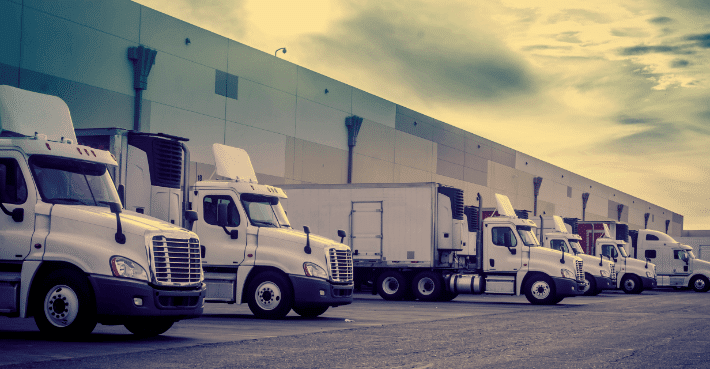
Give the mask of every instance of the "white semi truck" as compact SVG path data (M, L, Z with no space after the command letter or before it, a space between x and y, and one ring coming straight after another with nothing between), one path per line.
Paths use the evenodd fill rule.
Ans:
M687 287L697 292L707 292L710 288L710 263L696 258L690 246L679 243L670 236L659 231L644 229L630 231L631 245L631 250L628 250L633 257L639 259L643 258L656 264L656 269L658 286L683 288Z
M202 242L202 260L207 288L206 302L237 304L247 303L254 315L261 318L276 319L283 318L292 310L304 317L315 317L324 313L328 308L349 304L353 301L353 266L350 248L329 239L311 234L307 227L303 232L292 229L280 203L288 197L280 188L258 183L250 158L244 150L219 144L213 146L216 170L211 179L198 178L194 186L188 187L189 169L189 152L183 142L187 139L161 134L137 133L120 128L78 130L79 140L87 145L106 148L116 156L121 164L116 176L119 192L125 194L126 207L195 230Z
M60 98L0 85L0 208L4 214L0 214L0 315L23 318L32 316L41 332L63 340L90 333L97 324L122 325L137 335L150 336L164 333L178 320L197 317L202 313L206 291L201 266L199 238L196 234L166 222L130 211L124 211L108 171L117 164L109 152L78 145L68 107Z
M535 220L539 220L538 228L536 228L536 234L539 238L542 245L557 250L566 252L575 255L583 260L583 264L586 284L582 294L589 296L597 295L603 290L617 289L617 285L615 269L615 265L610 256L602 256L600 253L598 257L586 254L582 249L579 243L581 239L579 235L569 232L563 220L560 216L541 215Z
M478 207L464 207L462 190L435 183L374 183L376 184L286 185L282 187L290 194L285 206L293 222L299 225L309 225L321 233L339 229L348 229L350 235L347 244L352 248L356 283L363 284L372 280L375 292L388 301L414 298L427 301L442 301L454 299L459 293L524 295L533 304L556 304L565 297L580 295L584 277L581 259L540 246L532 230L535 225L531 220L517 218L506 196L496 195L499 215L477 222Z
M574 219L565 219L571 226L576 229L581 238L580 242L583 250L592 255L602 255L610 257L614 260L617 279L618 288L629 294L639 294L645 290L649 290L657 287L656 272L656 266L648 260L642 261L629 256L629 246L627 242L629 230L627 225L611 221L578 221Z

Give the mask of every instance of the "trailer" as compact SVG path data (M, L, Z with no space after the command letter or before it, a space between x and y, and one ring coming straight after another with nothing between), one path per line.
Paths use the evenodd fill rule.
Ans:
M556 304L565 297L580 295L583 283L582 259L540 246L532 230L535 222L517 217L507 197L496 194L498 215L478 222L479 206L463 206L463 190L434 183L375 183L371 184L306 184L281 186L290 195L284 203L285 209L296 226L308 225L318 232L331 232L336 229L349 229L349 235L346 244L352 249L355 284L373 283L373 292L388 300L415 299L426 301L444 301L454 299L459 293L524 295L532 304Z

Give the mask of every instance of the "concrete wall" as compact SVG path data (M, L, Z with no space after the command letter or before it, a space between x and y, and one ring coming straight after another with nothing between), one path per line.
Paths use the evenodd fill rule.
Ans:
M507 194L517 209L534 210L533 178L543 177L537 204L538 213L582 218L582 193L590 193L585 213L586 220L616 220L618 205L624 205L620 219L635 228L643 228L644 214L649 213L649 228L665 231L665 220L670 220L669 234L679 236L682 229L682 216L456 127L299 66L127 0L64 0L0 0L0 83L59 96L69 104L76 128L133 127L133 66L127 55L128 48L142 45L158 52L143 95L142 130L156 133L160 132L189 138L192 163L191 181L210 176L215 168L210 146L216 142L241 147L250 153L259 181L274 185L297 183L346 183L348 151L345 118L354 115L364 118L353 154L353 182L422 182L435 181L464 189L466 204L475 204L479 192L486 207L494 206L493 194Z

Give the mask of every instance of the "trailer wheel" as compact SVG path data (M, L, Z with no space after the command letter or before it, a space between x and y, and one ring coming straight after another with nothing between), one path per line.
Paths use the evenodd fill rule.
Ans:
M273 272L268 271L259 274L250 282L247 292L247 299L249 308L256 317L267 319L282 319L288 314L292 307L292 294L290 285L283 275Z
M585 281L587 285L583 291L583 295L586 296L593 296L597 294L599 293L595 293L597 290L596 281L594 277L590 274L589 273L585 273Z
M50 273L44 278L45 282L41 285L35 300L37 304L34 308L34 319L40 331L54 338L73 339L90 334L97 324L96 308L94 298L88 280L78 271L68 270L57 270Z
M643 287L639 278L633 275L625 275L622 279L621 284L621 288L625 293L630 294L639 294L643 291Z
M416 298L422 301L436 301L441 299L442 293L445 288L442 276L438 273L430 271L422 271L413 278L411 285L411 290Z
M327 311L329 307L327 304L323 306L319 306L297 307L293 306L293 311L305 318L313 318L317 317L321 315Z
M699 275L693 277L690 282L688 286L697 292L707 292L710 288L710 284L708 280L705 276Z
M381 297L386 300L393 301L402 300L407 292L408 287L407 286L406 280L402 274L396 271L386 271L379 276L377 280L378 286L378 292Z
M532 305L552 305L557 303L562 300L557 298L555 287L552 281L549 277L543 275L541 276L535 276L529 279L524 290L526 298Z
M124 324L127 330L128 330L136 336L144 338L154 337L162 334L169 330L175 322L174 320L162 319L150 318L132 319Z

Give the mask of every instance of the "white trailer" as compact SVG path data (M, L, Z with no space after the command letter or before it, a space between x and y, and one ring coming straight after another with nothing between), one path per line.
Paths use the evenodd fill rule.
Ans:
M356 285L372 281L376 292L384 299L391 300L414 298L421 300L451 300L461 293L524 294L532 304L555 304L565 297L579 295L583 282L582 261L577 257L541 247L532 231L535 225L531 220L517 218L506 196L497 195L499 216L489 218L482 222L477 221L477 211L464 211L463 191L435 183L380 183L376 184L288 185L281 187L290 195L283 205L296 226L307 225L318 232L332 232L336 229L348 229L350 236L346 243L352 248Z
M353 303L352 259L349 248L330 239L312 234L305 228L303 233L292 228L280 204L288 197L280 188L258 183L250 158L244 150L219 144L213 144L216 170L211 178L200 178L188 191L189 163L189 152L183 142L188 139L162 134L149 134L116 129L79 130L79 140L89 145L108 148L122 163L115 177L128 208L183 226L196 232L202 241L202 260L207 288L206 303L247 304L256 317L272 319L283 318L292 310L303 316L314 317L322 314L330 308Z
M707 292L710 288L710 263L696 258L690 246L679 243L669 235L655 230L644 229L630 231L631 245L631 255L635 258L643 258L656 264L656 269L658 286L690 288L697 292Z
M597 257L585 253L579 243L582 238L578 235L573 233L568 230L562 218L558 216L541 215L534 220L539 221L536 233L544 247L548 247L557 250L566 252L581 258L584 262L584 269L586 285L583 291L583 295L590 296L597 295L604 290L617 289L617 285L615 269L615 265L610 256L602 256L601 254Z
M68 106L61 99L8 86L0 87L0 208L6 214L0 214L0 315L23 318L33 316L41 332L63 339L90 333L97 324L122 325L137 335L150 336L164 333L178 320L197 317L202 313L206 290L201 269L200 244L197 234L165 222L124 209L108 172L118 164L109 152L77 144Z

